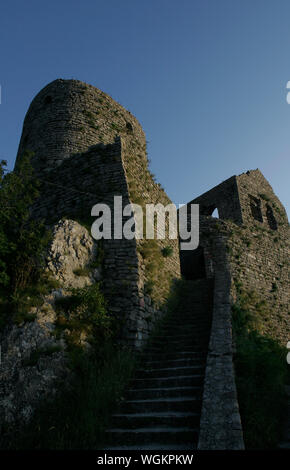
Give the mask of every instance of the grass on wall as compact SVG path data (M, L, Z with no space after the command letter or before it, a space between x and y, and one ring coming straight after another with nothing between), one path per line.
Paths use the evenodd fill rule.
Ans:
M263 322L263 316L267 316L268 312L266 304L261 302L255 313L252 311L251 294L240 293L239 299L233 307L233 329L236 343L235 366L238 396L246 449L275 449L279 441L282 427L283 415L286 405L286 401L284 388L288 378L286 357L287 351L274 338L261 334L260 327Z

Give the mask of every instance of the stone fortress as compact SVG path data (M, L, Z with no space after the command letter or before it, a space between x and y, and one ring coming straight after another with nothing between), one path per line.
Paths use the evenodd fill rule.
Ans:
M269 314L263 321L264 333L269 332L284 345L289 340L288 281L288 222L285 210L269 184L258 169L233 176L189 203L200 204L200 245L195 251L179 251L179 241L170 239L160 240L103 240L103 283L110 310L120 317L123 323L122 336L125 342L138 349L144 345L156 320L160 317L173 280L182 276L186 279L212 279L214 287L212 321L205 376L199 442L199 448L243 448L242 433L235 386L233 362L233 343L231 321L231 304L237 300L240 290L253 291L269 305ZM171 201L149 171L144 132L134 116L106 94L94 87L79 81L58 79L46 86L33 100L26 115L15 167L26 149L33 152L32 164L41 183L40 195L33 208L33 216L53 224L64 218L91 221L91 209L97 202L106 203L113 208L113 198L117 195L123 196L123 204L134 203L142 205L148 203L168 205ZM164 249L170 249L170 256L163 256ZM216 208L220 218L211 217Z

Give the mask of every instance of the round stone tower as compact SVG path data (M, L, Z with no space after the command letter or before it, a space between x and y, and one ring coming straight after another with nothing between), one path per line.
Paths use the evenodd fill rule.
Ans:
M145 135L140 125L134 116L108 95L96 88L81 81L57 79L41 90L34 99L29 108L24 121L23 130L16 161L16 166L24 151L28 150L34 153L32 163L37 173L48 171L58 166L66 159L71 157L75 154L86 152L90 147L100 143L113 143L117 134L125 139L130 148L130 141L134 147L138 147L138 158L143 160L143 164L147 161L145 149L146 145Z
M96 88L81 81L57 79L42 89L32 101L25 118L16 161L16 168L25 150L32 152L32 165L41 184L38 198L31 209L34 216L52 223L64 217L80 220L91 220L91 208L97 203L107 203L114 212L114 195L122 196L123 204L134 203L141 205L145 214L145 205L161 203L165 206L171 202L163 189L155 180L148 167L145 134L136 118L108 95ZM145 291L150 292L153 299L160 304L164 302L169 292L172 278L180 276L178 239L169 239L168 231L165 238L148 241L144 239L123 240L115 239L104 241L104 267L106 288L111 289L111 282L116 292L123 291L119 284L124 281L128 283L133 282L134 286L126 297L130 298L131 307L123 306L130 317L130 307L134 310ZM119 293L112 304L115 310L123 308ZM170 245L173 254L165 259L162 253ZM135 336L136 324L133 328Z

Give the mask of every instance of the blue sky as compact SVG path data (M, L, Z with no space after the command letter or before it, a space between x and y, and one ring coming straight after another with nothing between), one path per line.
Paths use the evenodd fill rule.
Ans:
M56 78L77 78L102 89L132 112L142 124L147 136L151 169L175 203L185 203L231 176L251 169L260 168L289 213L290 204L289 183L290 155L290 106L286 101L286 84L290 78L290 1L283 0L92 0L4 1L1 8L0 29L0 81L2 89L2 102L0 106L0 157L8 160L9 168L13 167L25 113L34 95L45 85Z

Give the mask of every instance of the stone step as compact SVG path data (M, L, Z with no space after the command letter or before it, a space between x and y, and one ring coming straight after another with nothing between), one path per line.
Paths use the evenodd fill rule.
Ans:
M187 296L186 301L188 302L182 302L182 307L185 309L190 309L192 300L194 299L208 303L212 303L212 299L208 292L208 287L203 287L205 288L202 288L198 291L193 291L186 293Z
M195 375L172 377L155 378L133 379L131 382L131 388L159 388L163 387L167 388L171 387L198 386L202 386L204 377L202 373L202 375Z
M204 312L205 315L210 316L210 311L205 309L211 306L212 304L210 300L206 298L198 298L197 297L190 299L189 305L182 304L180 303L178 307L178 310L172 314L167 316L167 318L175 318L193 314L193 315L197 315L201 312Z
M165 321L164 320L163 326L170 325L175 325L181 328L185 327L188 324L193 327L201 327L205 324L210 324L211 320L211 317L207 317L204 313L202 313L198 315L196 314L188 315L187 317L183 317L169 318Z
M206 354L205 354L194 357L192 357L177 359L171 359L162 361L158 360L152 361L145 361L143 362L144 368L153 368L158 367L163 368L184 366L188 366L197 364L204 365L206 364Z
M151 354L159 354L164 355L168 353L169 354L174 354L181 353L185 352L190 353L205 351L207 349L208 343L209 342L204 341L204 342L200 344L194 343L191 345L187 345L186 349L185 347L184 349L184 345L181 344L169 345L162 348L162 345L157 346L153 345L149 348L151 349L146 350L146 354L150 355Z
M174 319L170 320L169 319L162 325L164 329L165 328L171 326L178 329L179 330L183 330L187 331L189 329L198 328L209 327L207 326L211 324L211 318L207 318L203 316L199 318L193 317L185 319L179 318Z
M107 432L109 437L113 443L117 442L121 445L142 443L143 444L148 444L160 442L178 444L185 442L197 443L198 435L198 428L184 427L156 427L144 427L132 429L120 428L109 429Z
M154 338L152 338L151 342L166 342L170 343L183 342L189 341L193 339L195 340L201 338L208 338L209 334L207 329L202 330L189 332L186 333L188 334L173 334L174 332L170 334L154 336Z
M165 398L172 397L180 397L188 395L193 395L200 398L202 394L202 390L203 390L201 386L187 386L183 387L153 388L135 389L131 389L127 391L126 397L130 400L135 399L139 400L140 399L161 398L161 397Z
M160 336L155 336L156 338L161 337L171 337L167 339L173 339L173 337L178 338L183 336L186 337L186 336L190 337L194 336L198 336L201 334L205 334L209 335L210 329L210 325L205 325L201 327L194 327L196 326L186 328L186 329L178 327L175 325L168 327L167 326L162 329L162 332Z
M189 332L187 328L183 333L178 333L175 328L175 332L173 329L171 333L172 334L170 334L163 332L165 334L154 336L154 340L161 340L170 342L173 341L173 342L186 340L191 339L194 337L199 337L200 333L205 333L208 337L208 332L206 329L202 330Z
M195 343L208 341L209 337L209 332L205 330L201 331L195 331L187 335L177 336L179 335L154 336L156 337L152 338L148 344L146 349L150 349L151 348L153 344L159 345L168 344L186 344L192 341L197 342Z
M206 322L210 323L211 321L211 317L207 312L208 307L204 307L204 310L197 311L188 313L189 314L184 315L180 315L175 317L171 317L167 318L164 322L164 324L171 324L169 323L176 324L182 326L186 324L181 322L185 321L198 327L199 323L202 325L204 321L206 324Z
M165 377L170 377L175 376L173 377L188 375L193 375L197 373L201 375L204 370L204 366L200 364L197 364L193 366L178 367L172 368L162 368L142 369L138 369L135 374L135 378L144 378Z
M192 337L188 339L184 340L170 341L170 342L162 340L163 339L157 340L154 339L150 345L151 349L158 348L165 348L169 346L171 350L180 350L181 348L185 350L189 347L200 347L200 345L202 345L207 346L209 338L204 335L202 336L196 337Z
M168 320L164 322L163 326L171 325L174 326L181 328L185 328L187 326L199 328L204 326L205 325L206 326L211 323L211 317L207 317L204 313L199 315L192 315L185 318L180 317L171 319L166 319Z
M157 339L162 338L167 341L176 340L188 339L194 337L198 337L201 335L205 335L208 337L210 333L210 329L209 327L191 329L187 328L186 330L181 330L180 328L180 331L175 327L170 328L172 329L167 328L162 330L162 335L156 336L150 340L152 341L156 338Z
M146 354L143 355L144 359L146 357L147 362L152 361L166 361L192 358L203 357L207 355L207 350L204 348L197 351L174 351L176 352L168 351L150 350L146 351Z
M192 320L192 321L196 320L209 319L212 317L208 311L209 309L209 305L205 302L200 303L202 304L196 304L189 309L187 310L183 310L183 312L178 314L165 317L164 318L164 322L169 321L177 321L181 319Z
M194 396L183 396L185 397L161 398L157 398L145 400L128 400L122 404L120 410L123 413L144 412L151 411L149 412L158 411L158 412L165 411L199 411L201 406L201 398L197 398Z
M152 412L140 413L142 412L134 413L118 413L113 415L111 425L116 428L121 427L132 429L133 428L147 426L172 426L177 427L190 426L194 427L199 425L200 418L200 414L197 412L181 412L183 411L175 412L171 412L167 411L165 412Z
M163 442L157 441L159 442L148 444L129 445L119 446L111 446L102 450L123 451L130 451L151 450L166 451L170 450L179 451L189 451L187 450L193 451L197 449L197 443L185 443L177 444L173 443L169 444Z

